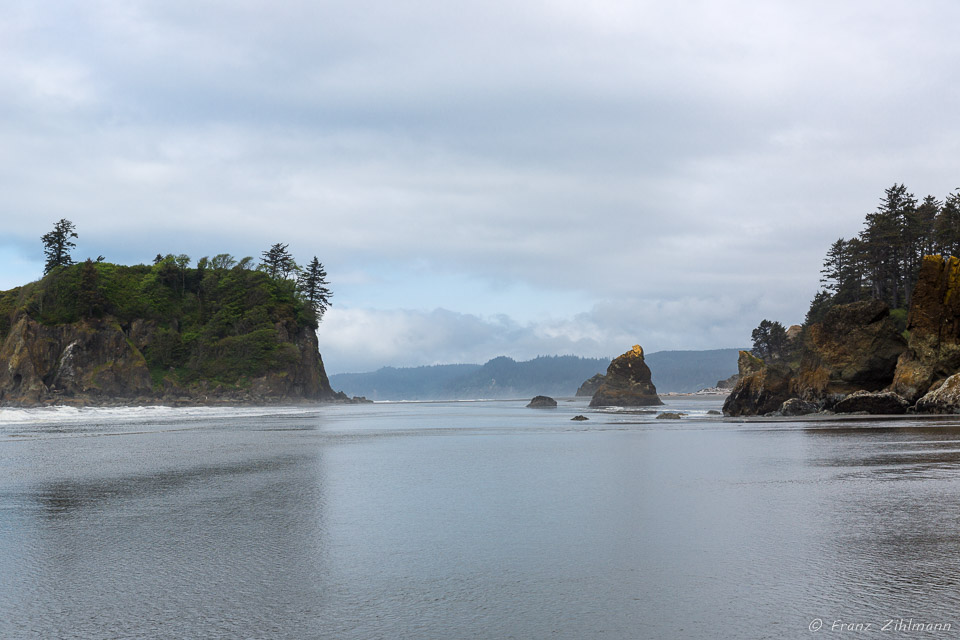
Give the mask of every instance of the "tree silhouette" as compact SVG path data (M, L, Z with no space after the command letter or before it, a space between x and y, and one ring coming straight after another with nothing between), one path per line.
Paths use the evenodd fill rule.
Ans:
M74 263L69 251L77 246L69 239L78 237L73 223L63 218L54 224L54 230L41 237L44 247L44 253L46 257L44 271L45 275L58 266L67 266Z
M333 295L328 286L326 270L315 255L312 260L302 272L298 281L298 290L311 309L318 323L322 320L323 315L330 305L330 299Z

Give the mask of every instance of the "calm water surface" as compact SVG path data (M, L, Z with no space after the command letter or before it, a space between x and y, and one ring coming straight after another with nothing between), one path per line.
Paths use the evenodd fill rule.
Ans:
M683 421L655 420L653 414L591 412L582 401L561 403L557 411L524 409L523 402L424 403L253 409L0 410L0 638L518 638L673 638L960 637L960 421L734 422L706 415L720 400L675 397L666 408L690 413ZM948 632L879 629L901 620L952 626ZM830 631L837 622L873 626L864 632ZM810 625L819 618L825 627L811 634ZM578 412L589 416L589 422L569 421Z

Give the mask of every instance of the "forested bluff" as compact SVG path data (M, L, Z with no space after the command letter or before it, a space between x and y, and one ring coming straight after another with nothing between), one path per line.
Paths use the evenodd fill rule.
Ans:
M75 264L69 254L76 234L70 221L62 220L43 239L48 262L43 279L0 293L0 406L147 404L251 404L350 400L331 388L318 348L316 330L331 296L323 266L316 258L304 268L297 266L283 244L272 245L256 266L252 257L238 260L226 253L198 260L193 267L188 256L158 255L152 265L118 265L100 258Z
M753 333L753 351L740 353L738 382L723 407L726 416L779 415L791 416L813 413L899 414L909 412L960 413L960 261L955 257L960 251L960 193L952 193L943 202L930 195L920 201L900 183L887 189L877 209L865 217L863 231L849 240L840 238L829 248L821 272L821 290L814 296L803 323L788 330L778 321L763 320Z

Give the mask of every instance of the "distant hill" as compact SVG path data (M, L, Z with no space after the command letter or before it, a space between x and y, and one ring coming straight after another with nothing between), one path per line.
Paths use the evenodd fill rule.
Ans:
M373 372L335 374L330 377L331 385L335 385L337 389L354 389L359 390L353 395L361 395L371 400L415 400L452 399L454 396L444 396L443 391L456 380L464 377L482 368L480 364L450 364L407 368L385 367Z
M331 385L349 395L364 396L373 400L427 400L493 398L524 398L542 394L558 397L572 397L582 382L597 373L605 372L610 360L602 358L582 358L574 356L542 356L528 361L518 362L502 355L482 365L474 364L439 365L410 368L386 367L373 372L330 375ZM654 383L660 392L691 392L715 385L718 380L726 378L737 371L738 348L704 351L666 351L648 354L645 360L652 370Z
M647 354L644 358L652 373L652 381L660 393L673 392L687 393L715 386L719 380L724 380L738 371L737 362L740 348L723 349L696 351L663 351Z

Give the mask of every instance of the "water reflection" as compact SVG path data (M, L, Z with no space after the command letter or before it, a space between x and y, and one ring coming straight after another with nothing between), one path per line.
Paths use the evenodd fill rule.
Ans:
M324 551L326 487L322 455L314 451L261 457L188 468L156 469L120 476L110 475L110 469L93 470L86 476L42 484L19 502L34 501L36 518L20 523L19 566L30 570L4 577L0 606L5 613L0 624L0 637L196 637L200 629L203 637L275 637L285 624L305 631L303 613L323 601Z

